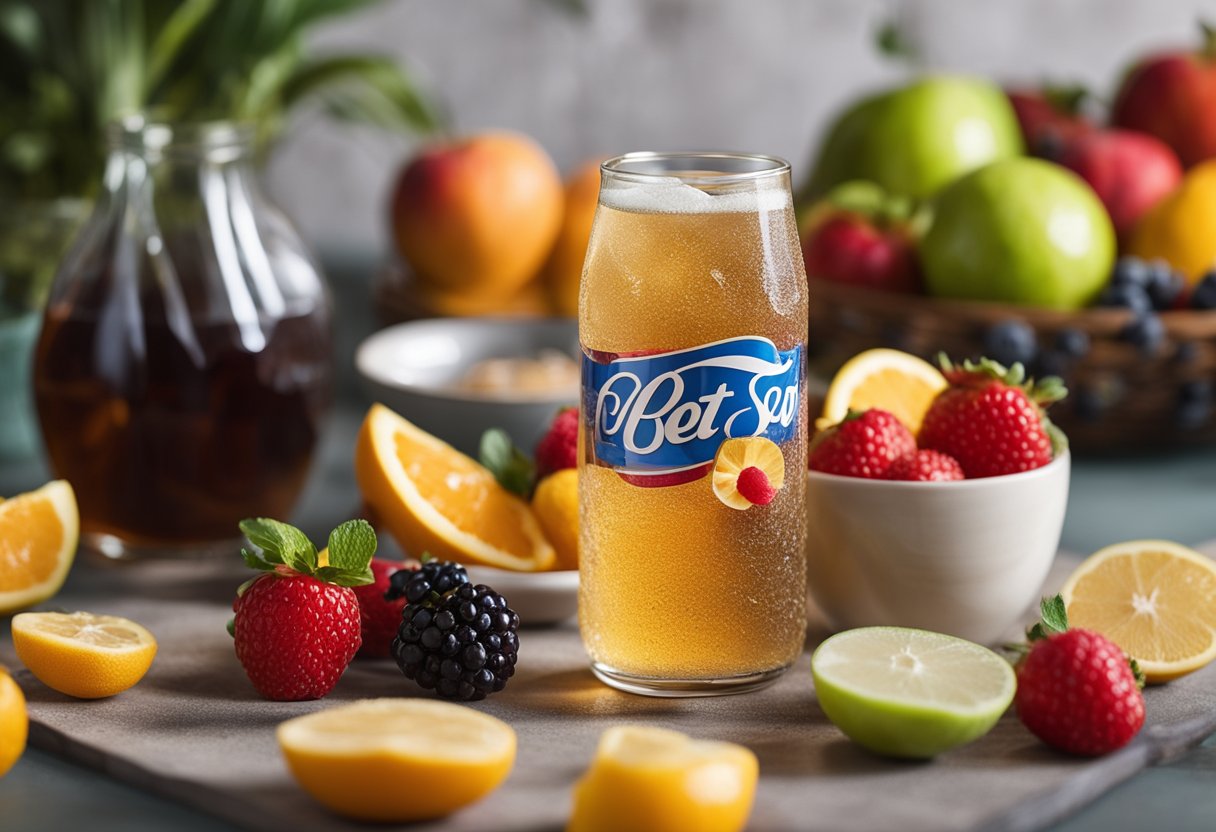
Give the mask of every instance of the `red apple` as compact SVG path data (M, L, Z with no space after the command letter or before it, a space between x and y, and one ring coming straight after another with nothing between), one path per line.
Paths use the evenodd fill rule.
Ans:
M1126 75L1112 109L1112 122L1117 126L1148 133L1169 145L1187 168L1216 155L1216 30L1203 23L1204 45L1198 52L1177 51L1154 54L1139 61Z
M1081 112L1081 106L1087 94L1081 87L1048 87L1039 88L1024 88L1010 89L1005 92L1013 108L1028 151L1035 155L1048 158L1054 158L1075 139L1096 130L1094 123Z
M1119 238L1124 239L1141 217L1166 195L1177 187L1182 177L1181 165L1175 153L1163 142L1149 135L1128 130L1113 129L1093 132L1076 139L1067 146L1058 161L1081 176L1093 189L1106 207Z

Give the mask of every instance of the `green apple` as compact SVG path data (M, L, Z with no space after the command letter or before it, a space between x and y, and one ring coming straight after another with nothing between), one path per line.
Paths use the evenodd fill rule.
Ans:
M839 183L857 178L874 181L893 194L921 198L928 197L958 177L994 161L1022 154L1023 145L1016 117L1002 89L987 81L971 77L929 76L905 86L860 100L837 119L821 147L805 195L808 199L818 197Z
M1002 302L1071 310L1090 304L1107 281L1116 255L1116 236L1108 214L1096 194L1080 177L1054 163L1032 158L1017 158L997 162L972 173L943 189L932 205L933 218L919 250L927 291L932 295L944 298Z

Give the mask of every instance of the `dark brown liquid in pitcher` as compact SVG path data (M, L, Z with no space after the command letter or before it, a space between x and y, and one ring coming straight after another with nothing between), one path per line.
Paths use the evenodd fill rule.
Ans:
M48 309L36 356L35 384L40 423L54 470L76 488L84 531L115 535L136 545L153 546L224 540L238 537L237 521L250 515L286 518L303 484L330 392L330 340L327 309L307 308L240 327L229 319L219 323L196 323L154 291L125 302L117 291L100 304L61 302Z

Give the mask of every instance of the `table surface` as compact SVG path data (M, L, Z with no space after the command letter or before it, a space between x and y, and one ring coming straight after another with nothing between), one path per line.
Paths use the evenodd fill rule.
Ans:
M1212 495L1216 493L1216 451L1194 451L1169 455L1075 460L1069 507L1062 546L1085 554L1113 542L1137 538L1166 538L1193 545L1216 537L1216 512L1212 508ZM0 818L4 829L19 832L66 829L86 821L93 832L151 832L169 828L186 832L220 832L234 827L31 748L0 784ZM346 258L331 274L338 311L339 402L324 438L315 469L300 505L301 524L313 535L321 535L356 509L357 497L349 462L354 436L366 402L358 388L351 357L359 339L374 329L368 290L369 261ZM1183 757L1139 774L1054 828L1054 832L1111 832L1164 826L1173 832L1208 831L1216 827L1216 735ZM10 494L35 487L48 477L40 459L24 463L0 462L0 494Z

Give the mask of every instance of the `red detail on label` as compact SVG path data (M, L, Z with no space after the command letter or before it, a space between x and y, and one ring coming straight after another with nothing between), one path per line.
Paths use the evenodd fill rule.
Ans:
M645 488L655 488L681 485L698 480L706 476L712 467L712 462L696 467L674 472L649 475L634 474L623 472L617 472L621 479L632 485Z
M584 347L584 351L595 363L607 365L621 358L631 358L664 353L668 350L656 349L652 349L618 352L610 352L588 349Z

